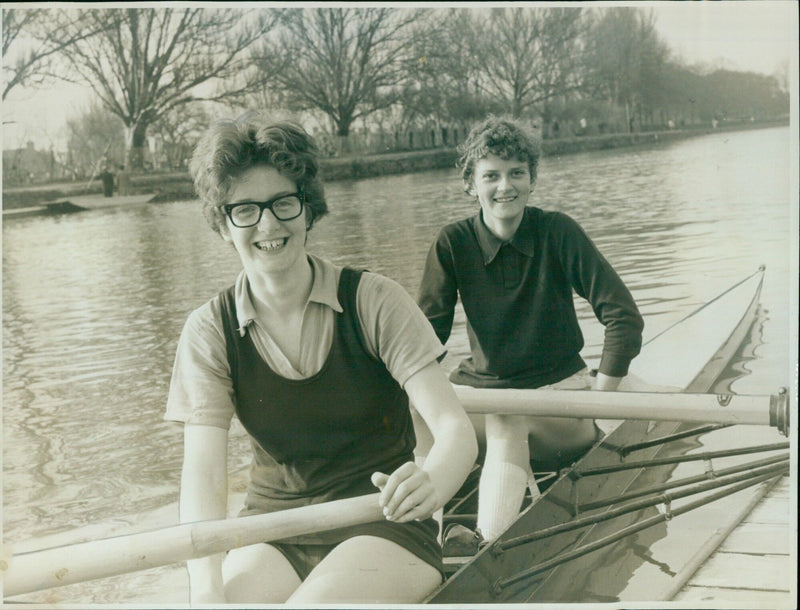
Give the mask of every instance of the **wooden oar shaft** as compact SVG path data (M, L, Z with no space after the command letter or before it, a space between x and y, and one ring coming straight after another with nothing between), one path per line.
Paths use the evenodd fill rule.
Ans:
M189 523L157 530L24 553L10 557L4 578L4 594L10 596L171 564L252 544L334 529L380 520L384 518L378 502L379 493L271 513L237 518Z
M644 392L614 392L575 390L481 389L464 386L454 386L457 396L469 413L504 414L518 414L556 417L704 422L761 425L788 426L788 394L784 392L773 395L719 395L711 394Z

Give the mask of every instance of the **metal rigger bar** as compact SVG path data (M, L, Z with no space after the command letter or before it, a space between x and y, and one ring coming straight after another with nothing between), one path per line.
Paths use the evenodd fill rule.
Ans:
M770 473L757 477L749 477L745 480L685 505L678 508L671 508L671 500L679 494L666 494L662 496L666 511L628 527L624 528L613 534L560 555L554 558L536 565L513 576L495 581L492 586L492 593L499 596L503 589L518 582L535 576L573 559L585 555L643 530L710 503L751 486L761 483L775 477L775 473ZM788 473L788 465L783 470Z
M582 469L576 469L570 472L569 476L575 479L584 477L602 475L617 472L642 468L647 468L655 466L675 464L693 461L709 460L720 457L727 457L739 455L788 449L790 444L786 442L740 448L736 449L715 451L688 455L663 458L656 458L617 465Z
M727 472L720 471L719 476L699 483L693 481L696 477L675 481L673 486L686 486L686 488L672 493L653 494L658 488L647 490L650 494L643 499L631 502L606 512L577 519L535 532L496 543L491 548L492 554L497 555L509 549L561 533L578 529L615 518L619 516L714 489L768 475L773 476L784 473L788 468L789 460L788 456L782 456L779 462L755 466L751 464L741 467L726 469ZM616 500L631 500L632 497L617 497ZM607 503L597 502L598 506L611 505L611 501Z

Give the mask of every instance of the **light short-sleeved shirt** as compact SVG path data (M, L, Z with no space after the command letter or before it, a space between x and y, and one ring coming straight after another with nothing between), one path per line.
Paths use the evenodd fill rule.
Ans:
M220 296L218 295L189 315L179 340L168 397L165 419L192 424L208 425L228 429L235 410L235 398L222 321ZM359 285L356 300L361 332L367 351L386 365L388 371L402 387L417 372L442 356L445 351L427 319L407 292L393 280L374 273L364 272ZM288 379L305 379L321 371L331 346L334 332L334 313L343 311L337 295L341 267L313 255L308 255L313 271L313 283L302 321L300 357L296 367L292 364L259 321L252 303L246 274L243 270L236 279L235 294L239 331L242 336L249 333L259 354L274 372Z

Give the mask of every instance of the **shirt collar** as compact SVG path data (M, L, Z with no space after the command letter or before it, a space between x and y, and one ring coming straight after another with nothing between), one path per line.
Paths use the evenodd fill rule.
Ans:
M343 309L338 299L338 281L340 269L332 263L308 253L308 258L313 270L313 278L311 291L307 303L313 302L325 305L337 312L342 312ZM244 336L247 328L256 318L255 308L250 298L249 283L245 272L243 269L236 279L234 293L240 336Z
M533 257L535 244L532 215L528 210L532 208L526 208L521 223L509 242L504 242L487 228L482 218L482 210L474 217L473 222L477 239L485 265L489 265L494 259L502 246L507 243L526 256Z

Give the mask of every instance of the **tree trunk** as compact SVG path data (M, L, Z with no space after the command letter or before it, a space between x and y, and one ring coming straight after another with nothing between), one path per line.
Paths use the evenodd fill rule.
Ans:
M548 104L546 102L542 110L540 118L541 122L540 133L542 139L548 139L552 137L552 115Z
M147 124L140 122L132 127L125 126L125 141L127 164L131 169L141 170L144 166L147 142L146 136L147 130Z
M516 119L520 118L522 109L521 101L518 97L514 97L512 104L512 117Z
M350 139L349 140L351 121L349 120L342 120L337 123L337 156L341 156L349 154L351 152Z

